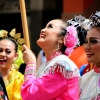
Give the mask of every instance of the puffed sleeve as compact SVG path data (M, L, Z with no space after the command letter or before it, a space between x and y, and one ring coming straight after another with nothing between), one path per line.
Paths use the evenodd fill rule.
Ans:
M65 78L60 74L62 73L56 73L54 74L49 74L45 75L41 78L38 78L36 79L35 75L34 78L31 78L25 82L22 86L21 91L21 93L23 100L32 100L30 99L37 100L49 100L55 97L67 88L66 87L67 82Z
M23 75L19 75L15 80L14 82L14 86L13 97L12 96L13 99L11 100L22 100L21 93L21 86L24 81L24 79Z
M21 93L21 85L23 84L24 80L24 78L22 74L18 72L16 72L14 71L16 75L16 77L12 80L14 81L10 81L12 82L8 85L6 87L9 99L10 100L22 100ZM14 75L14 74L13 73L13 75Z

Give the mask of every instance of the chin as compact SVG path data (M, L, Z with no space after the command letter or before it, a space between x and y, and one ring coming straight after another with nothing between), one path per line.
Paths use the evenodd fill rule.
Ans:
M44 44L44 42L39 39L36 41L36 42L39 47L42 47Z
M87 59L88 62L90 63L94 63L95 61L91 59Z

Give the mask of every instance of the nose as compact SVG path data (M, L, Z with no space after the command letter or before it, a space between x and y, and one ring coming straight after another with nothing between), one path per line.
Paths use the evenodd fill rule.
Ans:
M90 50L91 48L91 47L90 43L88 43L84 45L85 50Z
M2 51L1 53L0 51L0 55L5 56L6 56L6 52Z
M41 33L44 33L45 32L45 28L44 27L41 31Z

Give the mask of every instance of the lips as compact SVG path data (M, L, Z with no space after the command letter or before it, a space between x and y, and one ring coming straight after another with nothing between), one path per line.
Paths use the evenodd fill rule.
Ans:
M47 36L45 34L41 33L40 36L40 38L45 38Z
M90 57L94 55L94 53L88 52L86 52L87 57Z
M3 59L0 59L0 64L4 64L7 60Z

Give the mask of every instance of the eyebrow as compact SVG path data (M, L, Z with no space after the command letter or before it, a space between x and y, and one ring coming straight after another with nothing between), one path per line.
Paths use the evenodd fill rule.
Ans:
M99 39L96 37L91 37L88 39ZM87 38L86 37L86 39L87 39Z

